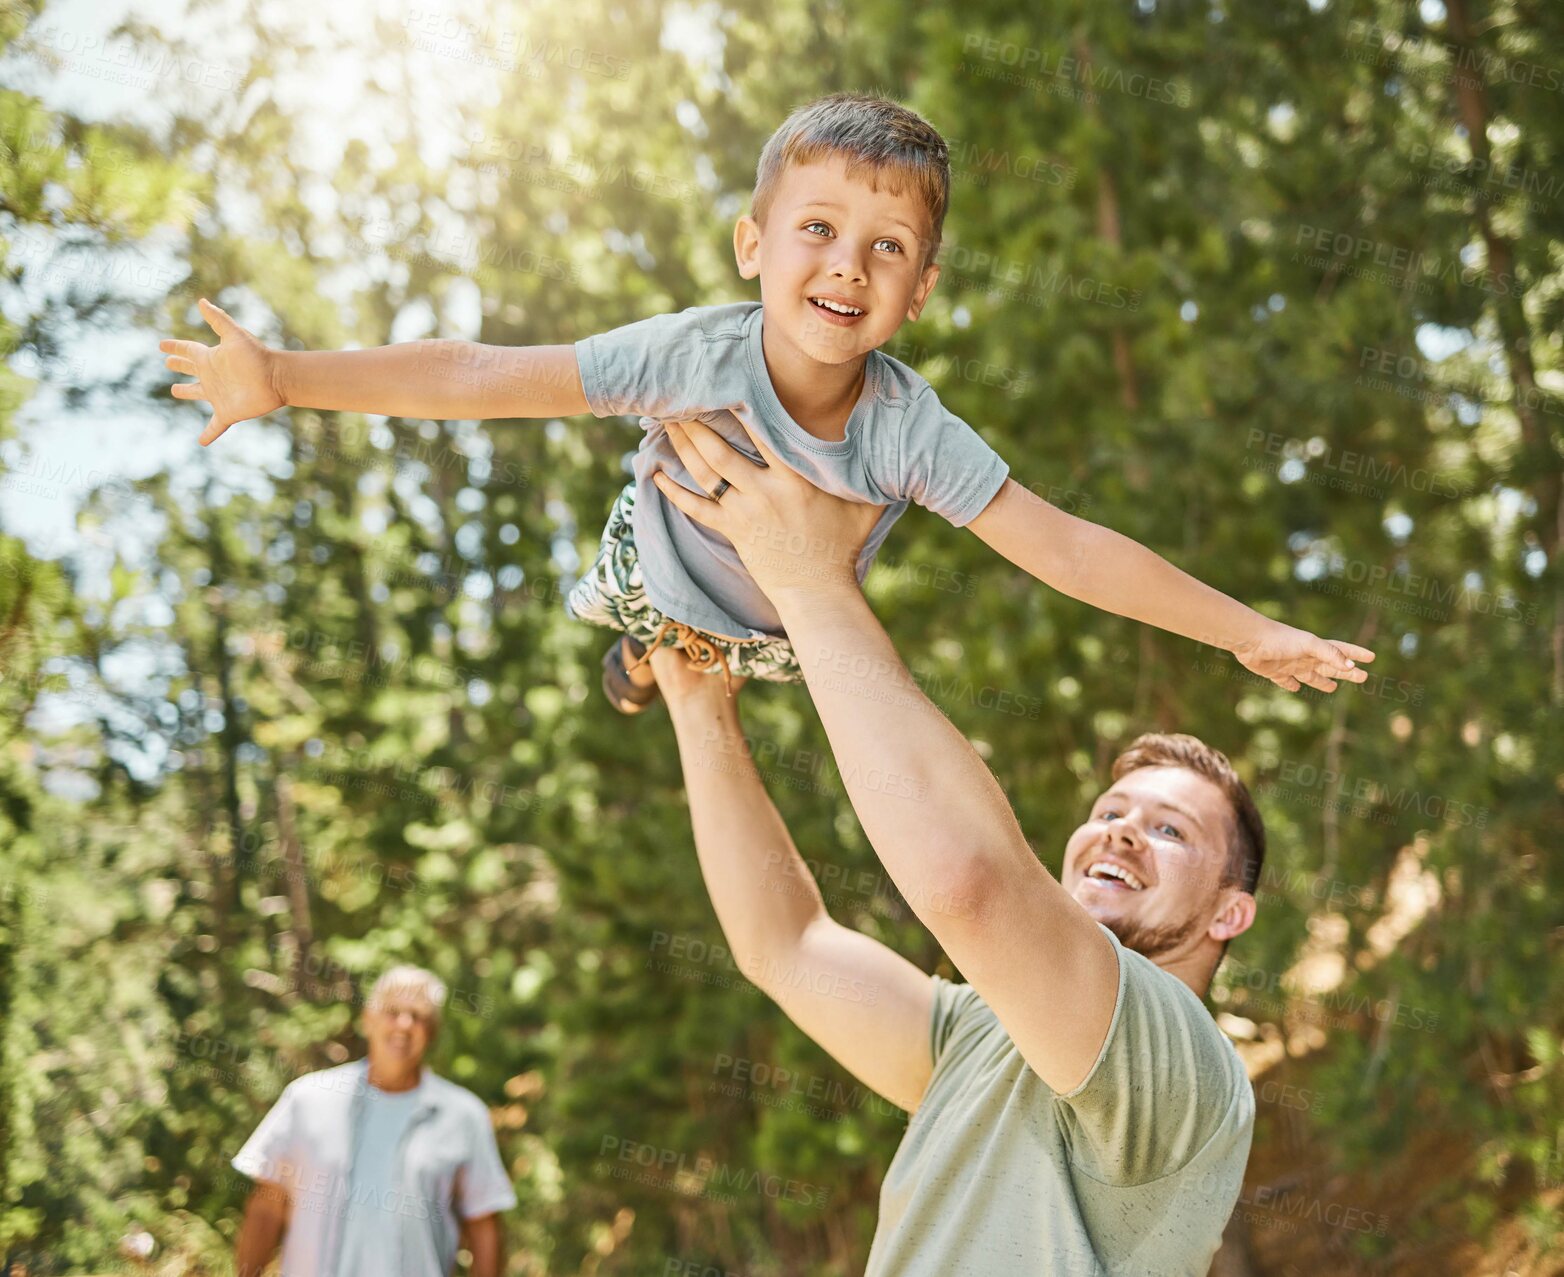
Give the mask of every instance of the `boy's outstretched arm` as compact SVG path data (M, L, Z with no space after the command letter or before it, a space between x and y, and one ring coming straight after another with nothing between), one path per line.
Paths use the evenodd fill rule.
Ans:
M1337 681L1363 682L1368 674L1354 663L1372 661L1375 653L1346 641L1328 640L1268 618L1186 574L1139 543L1112 530L1063 512L1009 478L985 510L967 525L984 542L1021 569L1055 589L1091 605L1231 652L1249 669L1291 692L1306 684L1324 692L1336 691Z
M292 352L267 348L218 307L201 298L200 311L220 339L215 348L195 341L165 340L160 343L169 370L197 378L171 387L173 398L207 400L214 409L199 442L208 445L236 422L262 416L280 407L293 406L441 420L572 416L589 411L573 346L502 347L457 340L422 340L363 350L324 352Z

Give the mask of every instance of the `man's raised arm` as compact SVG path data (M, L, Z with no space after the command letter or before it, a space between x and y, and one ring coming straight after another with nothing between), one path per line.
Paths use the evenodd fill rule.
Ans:
M665 646L654 651L651 661L676 731L699 860L709 894L730 949L742 972L776 1001L796 1024L868 1087L908 1112L916 1110L931 1072L930 1025L934 994L930 977L879 942L830 919L817 886L758 775L741 728L734 699L726 695L720 679L690 670L683 655Z
M902 894L998 1016L1033 1070L1055 1091L1069 1092L1087 1077L1105 1040L1116 1000L1118 972L1113 946L1098 925L1044 869L1027 844L1000 787L969 743L919 689L857 587L853 569L861 544L880 511L825 495L751 438L768 466L760 469L698 422L669 431L688 470L710 492L725 478L731 486L719 503L695 495L659 474L658 487L689 516L727 536L777 608L806 678L855 809L876 852ZM879 782L888 773L900 779L894 787Z

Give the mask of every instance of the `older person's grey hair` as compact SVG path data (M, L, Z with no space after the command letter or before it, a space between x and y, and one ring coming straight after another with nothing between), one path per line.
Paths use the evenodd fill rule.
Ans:
M884 180L898 195L910 186L928 212L929 226L922 267L932 263L939 247L949 196L949 146L935 127L915 112L887 99L867 94L839 93L817 99L793 111L767 142L759 159L751 213L763 229L780 178L790 164L806 164L835 156L844 159L848 176L856 179L866 172L872 185Z
M435 1012L435 1024L439 1023L447 996L447 987L441 979L430 971L412 965L400 964L387 969L376 981L366 1002L367 1009L378 1009L388 995L411 995L428 1002Z

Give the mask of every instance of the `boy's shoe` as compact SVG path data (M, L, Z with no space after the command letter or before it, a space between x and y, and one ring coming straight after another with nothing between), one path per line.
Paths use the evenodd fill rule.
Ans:
M634 715L641 713L660 697L660 692L655 683L643 687L632 682L627 666L639 664L646 658L647 648L629 634L622 634L602 657L602 688L610 702L621 714Z

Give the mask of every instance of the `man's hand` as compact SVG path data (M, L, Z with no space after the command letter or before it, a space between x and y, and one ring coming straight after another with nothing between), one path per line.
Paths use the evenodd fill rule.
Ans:
M654 482L672 504L700 524L721 533L732 542L747 570L774 604L782 593L846 584L857 590L856 564L863 545L884 507L841 499L823 491L787 466L745 426L745 431L766 464L758 466L702 422L669 423L668 436L685 467L709 494L725 480L730 486L717 501L691 492L662 471L653 475Z
M1257 635L1233 645L1232 652L1245 667L1291 693L1305 684L1323 692L1335 692L1338 680L1361 684L1367 679L1367 672L1355 664L1371 662L1376 658L1372 651L1341 640L1323 640L1306 631L1274 621L1267 621Z
M274 353L236 323L226 312L203 298L198 303L201 313L220 339L216 348L192 341L163 340L158 348L167 354L166 365L171 371L196 377L194 382L173 384L170 394L177 399L202 399L212 404L213 413L198 441L206 447L236 422L263 416L285 404L276 384Z

